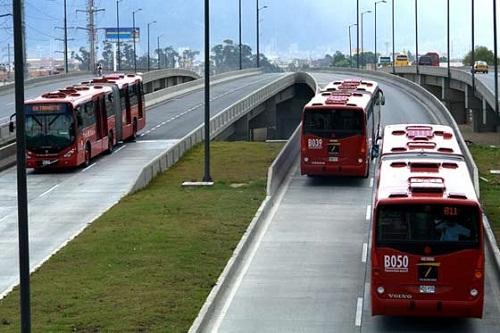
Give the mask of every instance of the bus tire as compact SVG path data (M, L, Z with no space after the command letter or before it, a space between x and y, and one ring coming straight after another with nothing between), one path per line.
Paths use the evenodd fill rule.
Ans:
M110 132L108 136L108 148L107 153L110 154L113 152L114 148L114 137L112 132Z
M368 161L367 165L367 169L366 170L365 175L363 175L363 178L366 178L364 179L368 178L368 177L370 173L370 169L371 161L370 157L367 157L367 161Z
M85 155L84 167L86 167L90 166L91 156L91 147L89 143L87 143L85 147Z
M138 119L134 118L133 123L133 132L131 138L130 136L130 141L136 141L137 137L137 120Z

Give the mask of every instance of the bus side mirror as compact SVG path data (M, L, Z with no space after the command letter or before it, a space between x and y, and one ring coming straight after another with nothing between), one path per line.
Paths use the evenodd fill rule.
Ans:
M371 154L371 158L372 160L378 158L380 153L380 148L378 144L372 146Z
M10 121L9 124L9 132L12 133L15 131L15 125L13 121Z
M385 105L385 97L382 93L380 96L380 103L381 105Z

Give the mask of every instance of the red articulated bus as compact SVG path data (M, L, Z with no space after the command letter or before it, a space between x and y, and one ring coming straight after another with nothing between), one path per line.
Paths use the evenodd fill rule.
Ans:
M344 80L330 83L305 106L302 119L301 154L301 173L316 176L368 176L372 149L379 133L380 115L380 105L385 103L384 95L375 81Z
M120 75L116 81L109 79L98 79L91 83L85 82L80 85L72 86L53 92L47 93L37 98L25 101L25 120L27 152L27 167L36 169L49 168L66 168L84 165L89 165L92 158L106 151L111 152L118 141L135 138L137 131L144 127L145 123L144 101L141 78L134 75ZM121 84L118 80L126 80L130 83Z
M393 125L385 127L374 204L371 241L371 293L372 315L442 317L482 317L484 297L484 255L482 213L467 167L453 130L446 125Z

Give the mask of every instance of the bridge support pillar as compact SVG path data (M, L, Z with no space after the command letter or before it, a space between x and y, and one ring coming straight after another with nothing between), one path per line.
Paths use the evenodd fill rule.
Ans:
M497 130L496 118L495 110L491 108L485 99L483 97L480 110L473 110L472 117L472 127L475 132L496 132Z
M457 123L458 124L464 124L467 122L466 109L466 98L465 94L461 91L453 89L446 89L446 104L450 112Z
M269 99L263 104L259 107L253 110L249 115L250 119L249 121L250 139L253 141L261 141L269 139L276 139L276 113L277 107L276 100L276 96Z

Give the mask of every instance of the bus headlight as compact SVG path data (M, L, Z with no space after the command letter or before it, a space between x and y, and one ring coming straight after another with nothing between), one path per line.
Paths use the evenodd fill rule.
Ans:
M377 293L379 294L383 294L385 291L384 287L380 286L377 288Z
M361 159L360 157L358 160L358 163L362 163L363 161L362 157Z
M307 157L305 157L304 160L304 162L307 162L305 163L309 162L309 158Z
M470 294L472 297L476 297L479 293L477 289L474 288L470 290Z
M64 158L70 158L73 154L75 151L75 149L73 148L64 155Z

